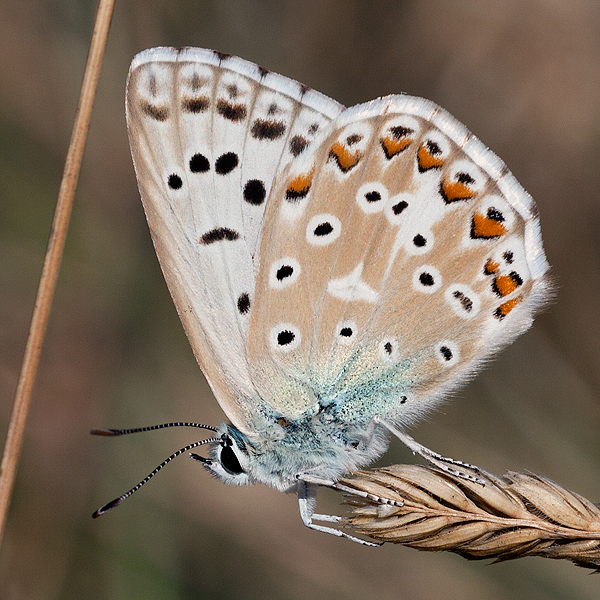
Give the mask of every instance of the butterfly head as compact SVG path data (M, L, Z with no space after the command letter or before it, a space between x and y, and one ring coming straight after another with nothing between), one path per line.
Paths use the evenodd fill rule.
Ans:
M232 485L245 485L255 482L252 476L251 457L248 448L247 437L241 433L233 426L222 423L217 430L221 437L211 445L210 455L208 459L195 454L191 456L202 463L209 473L225 483Z

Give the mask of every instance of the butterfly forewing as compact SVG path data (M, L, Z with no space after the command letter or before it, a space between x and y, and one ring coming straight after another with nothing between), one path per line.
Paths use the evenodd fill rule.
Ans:
M392 96L344 111L330 127L315 149L278 175L265 219L255 309L251 321L248 350L254 384L268 403L295 418L316 406L333 404L348 421L367 420L375 414L407 423L432 406L439 396L471 373L482 359L526 330L543 295L547 268L534 204L499 159L460 124L431 102L406 96Z
M341 105L286 78L266 72L252 63L206 50L160 48L138 54L131 67L127 91L127 110L130 141L141 194L160 263L194 352L224 411L240 430L253 434L260 402L247 364L246 343L248 324L254 301L256 257L264 210L276 172L289 160L307 151L318 129L323 127L342 110Z

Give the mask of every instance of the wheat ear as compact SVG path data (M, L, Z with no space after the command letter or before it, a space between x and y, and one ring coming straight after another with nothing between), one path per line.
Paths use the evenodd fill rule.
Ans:
M343 523L357 532L383 542L391 542L426 551L450 551L470 559L494 558L499 561L529 556L571 560L578 565L600 571L600 509L595 504L547 479L531 473L511 472L499 477L476 468L467 473L485 483L479 483L428 466L394 465L385 468L357 472L339 482L347 487L345 501L353 507L343 519Z

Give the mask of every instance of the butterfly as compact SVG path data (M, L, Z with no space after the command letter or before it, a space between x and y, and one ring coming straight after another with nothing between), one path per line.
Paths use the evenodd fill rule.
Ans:
M453 463L417 444L403 429L433 409L445 395L469 378L483 361L530 327L535 311L547 297L548 271L536 206L504 164L459 122L431 101L407 95L392 95L348 108L306 86L233 56L203 49L152 48L135 56L127 82L127 125L138 184L158 258L194 354L229 422L216 427L187 424L212 430L215 435L181 450L209 444L209 459L192 454L211 473L228 484L263 483L282 491L297 491L303 522L310 528L367 543L317 521L336 522L337 517L314 514L317 485L335 485L338 477L375 460L387 449L389 432L446 469ZM103 430L117 434L133 430Z

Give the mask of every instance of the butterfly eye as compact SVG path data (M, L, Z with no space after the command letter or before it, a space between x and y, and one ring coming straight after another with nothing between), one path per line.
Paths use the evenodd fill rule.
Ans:
M321 214L312 218L308 223L306 236L309 244L313 245L322 246L330 244L338 238L341 232L341 224L338 218L329 214Z
M220 454L220 461L222 466L229 474L234 475L238 475L244 473L244 469L242 468L238 459L231 445L232 444L225 444L222 448Z

